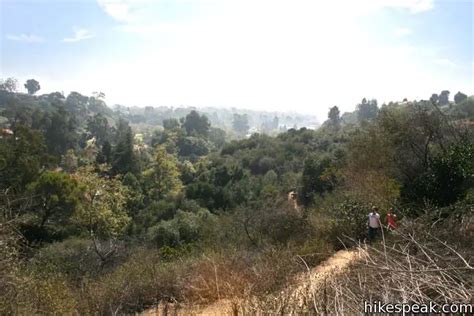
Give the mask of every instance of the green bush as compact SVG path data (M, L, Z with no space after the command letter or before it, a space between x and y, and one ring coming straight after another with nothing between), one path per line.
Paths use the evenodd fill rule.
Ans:
M137 249L129 259L114 271L98 278L88 280L84 281L80 304L81 313L94 315L115 314L133 314L134 312L143 310L163 300L182 300L180 293L181 284L179 280L179 275L185 274L181 271L186 264L177 264L173 262L166 263L161 261L160 254L156 251L148 249Z
M162 221L156 225L149 228L147 234L147 238L150 242L159 247L166 246L174 247L197 241L213 234L214 225L216 221L216 217L207 210L201 208L197 213L187 212L179 210L176 215L172 220Z
M176 226L174 221L162 221L156 225L149 228L147 232L147 239L151 242L158 247L167 246L177 246L180 241L179 231Z
M474 173L474 145L468 143L464 144L459 144L451 148L446 152L434 158L430 163L428 169L417 177L413 183L406 186L405 191L406 196L416 201L423 201L427 200L441 206L447 206L465 197L469 189L473 187L474 183L473 177Z
M91 277L97 275L100 269L101 265L100 259L94 251L92 242L89 240L75 238L71 238L63 241L50 244L40 249L31 260L31 266L42 273L47 274L59 274L64 275L69 279L78 283L83 277Z
M332 244L337 250L344 246L342 242L348 238L355 240L362 240L366 237L367 231L367 216L371 210L370 205L346 199L343 203L335 203L322 209L312 210L309 215L309 220L318 232L318 236Z

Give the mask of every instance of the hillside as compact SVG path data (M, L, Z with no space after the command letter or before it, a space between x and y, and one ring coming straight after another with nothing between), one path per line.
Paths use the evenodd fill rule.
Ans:
M474 98L465 96L452 101L433 97L428 101L405 101L378 105L376 100L363 99L352 113L341 114L336 106L329 109L328 118L318 129L302 128L278 129L272 113L265 118L274 124L269 133L249 133L251 112L223 112L226 129L232 125L230 132L214 126L207 112L159 108L110 110L99 93L89 98L73 92L66 97L58 94L36 96L18 93L2 84L0 94L0 245L2 253L0 279L0 314L134 314L158 306L219 306L220 302L232 302L240 311L278 313L359 313L364 299L418 302L472 302L472 243L474 152ZM377 209L384 226L389 210L397 215L398 228L370 240L367 231L367 215ZM342 254L361 254L348 268L337 272L332 269ZM390 277L390 271L397 271L397 277Z

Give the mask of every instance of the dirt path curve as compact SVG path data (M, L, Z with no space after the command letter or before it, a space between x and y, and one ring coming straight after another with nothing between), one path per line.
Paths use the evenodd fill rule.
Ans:
M296 277L294 282L286 291L286 296L296 305L302 306L304 302L310 300L312 295L319 287L323 286L327 279L341 272L351 264L361 258L361 253L357 250L340 250L316 267L305 273L302 273Z
M356 250L340 250L316 267L305 273L296 276L294 282L286 290L289 296L293 300L301 302L306 299L308 293L313 292L315 288L319 287L324 283L326 278L339 273L351 263L359 259L362 254ZM193 306L181 308L178 310L171 309L165 310L165 307L161 306L148 310L140 314L140 316L184 315L203 316L210 316L233 315L233 304L231 300L223 299L204 307L199 307Z

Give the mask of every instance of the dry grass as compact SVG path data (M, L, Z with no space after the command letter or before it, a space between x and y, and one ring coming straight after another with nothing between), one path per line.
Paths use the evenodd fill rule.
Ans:
M302 288L301 284L294 284L284 291L262 297L250 297L239 307L242 314L288 315L313 314L345 315L350 314L363 314L364 301L377 301L395 303L399 302L414 303L427 303L431 301L441 304L457 302L472 303L474 299L474 268L471 260L473 253L472 247L456 247L441 240L425 228L426 232L421 234L417 229L423 228L415 223L402 232L398 232L372 245L359 244L356 249L360 255L345 271L326 275L323 280L312 277L312 272L308 273L306 279L307 286ZM472 238L472 217L458 225L458 233L464 234L464 238Z

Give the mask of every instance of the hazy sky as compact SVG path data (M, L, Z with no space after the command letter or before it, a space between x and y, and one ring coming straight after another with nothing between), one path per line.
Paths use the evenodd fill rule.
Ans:
M377 98L379 103L392 100L428 98L432 93L447 89L453 94L460 90L468 94L474 94L473 0L467 0L330 0L234 0L0 0L0 77L17 77L21 83L30 78L39 79L43 92L74 90L89 95L94 91L105 92L109 105L117 103L125 105L219 106L313 113L324 119L330 106L337 105L344 111L351 110L363 97Z

